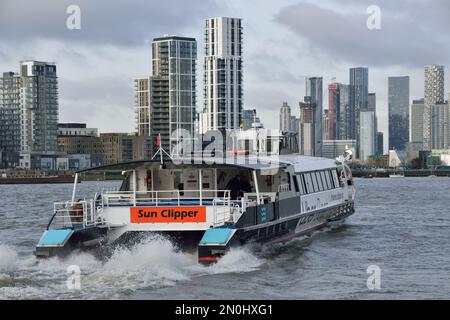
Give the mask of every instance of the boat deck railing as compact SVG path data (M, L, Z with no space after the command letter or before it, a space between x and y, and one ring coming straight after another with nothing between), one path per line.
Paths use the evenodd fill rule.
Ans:
M97 218L96 210L94 200L88 200L90 201L83 200L85 201L70 202L72 201L54 203L54 209L52 218L49 223L47 229L77 228L84 228L98 224L99 222Z
M213 207L214 213L213 224L216 226L222 225L228 222L236 222L243 213L249 204L246 202L247 198L241 198L237 200L232 200L230 194L230 190L177 190L142 191L107 191L101 194L101 207L120 206L209 206Z
M200 205L211 205L219 203L221 204L226 203L229 205L231 200L230 195L230 190L179 190L176 189L172 190L144 191L107 191L102 193L103 206L141 206L146 205L150 206L169 205L179 206Z

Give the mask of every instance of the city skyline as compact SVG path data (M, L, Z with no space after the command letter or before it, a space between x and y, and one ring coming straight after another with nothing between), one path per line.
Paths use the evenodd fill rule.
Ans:
M407 22L393 15L395 7L386 2L379 3L383 14L382 30L368 30L365 23L368 2L355 3L351 1L338 7L335 1L318 6L302 1L283 1L277 4L267 3L253 15L251 5L231 1L226 3L207 2L197 6L180 4L188 18L179 21L180 13L169 10L164 3L148 4L138 3L136 9L124 12L113 4L109 5L108 19L102 15L101 4L79 3L82 14L81 30L66 30L65 25L67 3L63 1L41 15L39 19L47 18L49 22L39 27L24 24L14 31L14 37L1 32L2 43L0 50L2 72L14 71L18 60L31 59L42 61L55 61L59 67L60 99L60 121L83 121L104 131L134 131L134 100L133 79L145 75L150 68L150 39L166 34L194 37L198 42L198 48L203 48L204 19L211 16L236 16L242 18L245 35L244 40L244 109L256 109L263 123L268 127L276 128L278 120L271 116L270 111L284 101L296 107L305 90L304 76L322 76L324 87L333 82L348 83L348 67L365 66L369 68L369 91L377 94L377 112L379 131L384 132L385 147L387 144L387 76L409 75L411 80L410 100L423 98L423 65L434 63L446 66L450 65L448 56L427 49L433 45L446 43L435 34L424 34L418 27L431 24L434 33L447 29L448 21L439 19L420 21L419 25L410 26ZM305 20L322 17L331 25L354 18L343 24L341 32L357 27L352 33L351 40L357 39L362 45L353 50L343 50L342 45L331 48L324 40L330 30L326 28L309 29L302 23L292 19L293 12L302 18L309 13L311 17ZM150 27L139 31L125 21L124 31L116 33L110 22L119 15L132 16ZM199 50L197 61L197 112L203 107L201 78L203 50ZM27 5L24 11L19 2L7 8L19 17L24 17L41 11L33 5ZM417 20L426 4L411 5L401 4L409 19ZM403 32L415 32L416 39L425 45L416 52L411 51L411 44L405 43ZM439 12L444 12L449 4L441 2L430 9L440 17ZM384 41L378 41L382 36L392 40L392 47L387 48ZM104 18L95 21L88 19L92 12ZM1 15L4 24L10 26L16 24ZM265 42L273 44L270 51L259 45ZM324 90L324 108L328 107L328 93ZM403 46L402 57L394 52ZM155 10L144 10L148 6ZM448 72L446 79L448 93ZM375 41L377 46L369 45Z

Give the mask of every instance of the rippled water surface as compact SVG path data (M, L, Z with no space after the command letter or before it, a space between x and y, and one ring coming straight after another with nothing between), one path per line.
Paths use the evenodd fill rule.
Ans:
M450 179L437 177L423 178L357 179L357 194L356 213L340 225L317 233L310 237L299 239L255 253L246 248L233 249L217 264L211 267L197 265L195 255L180 253L168 240L150 236L127 248L116 248L111 256L100 260L89 252L75 252L66 259L36 260L33 254L34 247L50 218L53 202L69 200L72 185L0 185L0 299L68 299L72 298L93 299L99 298L114 299L282 299L367 299L450 298ZM84 182L79 185L80 197L93 197L94 193L105 187L116 186L118 182ZM81 271L81 290L70 290L67 286L67 268L71 265L78 265ZM381 290L367 289L367 267L374 264L381 269Z

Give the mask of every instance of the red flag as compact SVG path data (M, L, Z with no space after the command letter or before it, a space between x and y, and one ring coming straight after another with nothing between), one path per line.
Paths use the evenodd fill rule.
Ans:
M160 132L157 137L156 145L159 149L161 145L161 139Z

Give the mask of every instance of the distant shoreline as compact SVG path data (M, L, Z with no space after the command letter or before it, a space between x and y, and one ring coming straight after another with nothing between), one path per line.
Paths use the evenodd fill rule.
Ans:
M404 175L404 177L428 177L432 176L443 177L450 177L450 170L439 170L417 169L412 169L403 171L388 169L390 170L382 171L370 170L370 171L354 169L351 169L353 177L370 178L389 178L389 176L394 174L397 175Z

